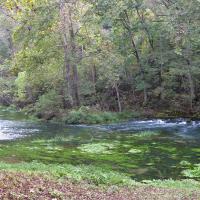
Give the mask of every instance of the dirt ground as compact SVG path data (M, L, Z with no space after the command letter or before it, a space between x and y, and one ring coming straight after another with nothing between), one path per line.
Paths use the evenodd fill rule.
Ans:
M83 183L72 183L68 181L58 181L36 175L29 175L20 173L0 172L0 199L3 200L200 200L200 191L194 191L188 192L188 190L168 189L149 186L139 186L132 188L120 188L116 186L112 186L105 189Z

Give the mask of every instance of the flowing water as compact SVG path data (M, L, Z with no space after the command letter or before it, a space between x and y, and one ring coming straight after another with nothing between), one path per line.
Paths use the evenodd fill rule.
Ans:
M170 120L135 120L119 124L86 126L88 125L68 126L55 124L34 122L26 122L23 115L19 113L12 113L5 110L0 110L0 161L15 163L24 161L28 162L35 161L47 163L66 163L75 165L84 164L90 164L108 169L110 169L125 173L137 180L152 179L163 179L168 178L179 179L184 178L181 172L184 168L183 161L191 162L191 164L200 163L200 122L196 121L187 121L182 119Z

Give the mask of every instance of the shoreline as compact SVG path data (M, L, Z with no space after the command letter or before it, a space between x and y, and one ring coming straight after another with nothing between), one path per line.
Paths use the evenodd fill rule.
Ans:
M196 114L186 115L174 115L168 114L172 112L158 112L154 111L150 113L149 114L149 110L143 111L145 110L139 111L126 111L119 113L120 112L100 111L96 111L90 110L90 108L87 110L80 111L80 109L74 110L64 110L63 109L61 113L56 113L54 117L49 119L48 118L46 119L42 117L38 117L35 113L28 113L26 109L19 109L14 107L6 106L1 106L0 104L0 111L14 114L18 115L18 114L22 116L22 119L18 119L24 121L26 121L54 123L58 124L67 125L99 125L110 124L121 123L138 120L177 120L184 120L188 122L188 123L192 121L200 121L200 116L196 116ZM92 120L97 117L97 121ZM72 120L69 118L74 118L74 115L76 119L72 119ZM102 118L101 117L103 118L99 120L98 118Z

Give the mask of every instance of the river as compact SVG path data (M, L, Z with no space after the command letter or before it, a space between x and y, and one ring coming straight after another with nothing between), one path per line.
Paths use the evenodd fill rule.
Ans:
M150 120L134 120L120 124L104 125L88 125L66 126L58 124L26 121L24 115L20 113L12 112L5 110L0 110L0 161L12 163L36 161L46 163L57 163L61 164L66 163L76 165L82 164L93 165L122 172L137 180L156 179L180 179L184 178L181 172L185 167L181 164L186 161L192 164L200 163L200 122L196 121L187 121L183 119L169 120L154 119Z

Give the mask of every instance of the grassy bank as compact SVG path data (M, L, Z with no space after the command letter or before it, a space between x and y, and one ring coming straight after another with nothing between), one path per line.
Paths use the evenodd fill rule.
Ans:
M200 190L200 182L192 179L176 180L168 179L170 180L144 180L141 182L137 182L135 181L125 174L110 170L97 167L90 165L83 165L75 166L68 164L45 164L34 161L29 163L24 162L20 163L15 163L9 164L11 163L0 162L0 171L2 172L21 173L29 175L40 175L56 180L64 180L66 179L72 182L84 182L92 185L101 186L110 186L114 185L119 186L146 186L144 185L150 186L179 189ZM192 174L193 170L189 173ZM200 172L199 168L198 169Z
M3 170L15 172L19 172L31 174L33 173L36 174L42 174L57 179L61 179L66 178L71 180L72 181L83 181L94 184L95 185L120 185L129 186L134 185L137 183L134 181L129 177L124 174L92 166L81 165L79 166L75 166L68 164L61 165L53 164L45 164L36 162L28 163L10 164L2 162L0 164L0 170Z
M90 108L86 107L82 107L78 109L68 110L63 110L58 113L54 115L47 113L42 115L41 114L39 118L43 120L50 121L58 122L62 122L66 124L101 124L118 123L130 120L139 119L172 119L183 118L189 120L199 120L200 118L199 113L184 113L176 111L160 111L144 109L138 111L130 110L122 112L113 112L94 110ZM38 116L34 114L35 117L39 117Z
M101 111L87 107L81 107L77 109L67 110L60 109L55 111L47 110L34 110L34 109L30 107L26 107L22 109L17 108L13 105L12 105L8 107L2 106L0 106L0 110L4 115L5 117L7 113L11 119L15 114L16 118L25 119L36 121L49 121L62 123L69 124L96 124L115 123L125 121L131 119L142 117L140 113L135 111L130 111L120 112L122 113L115 112Z
M134 181L129 177L123 174L120 174L113 171L109 171L90 166L55 165L47 165L40 163L32 162L34 163L29 163L9 164L0 162L0 198L3 199L27 200L38 199L52 199L60 200L69 199L78 200L82 199L117 200L129 200L158 199L162 200L177 199L183 199L187 200L191 199L198 200L200 197L200 183L193 180L187 180L179 181L167 180L163 181L159 180L149 181L143 181L143 183L139 183Z

